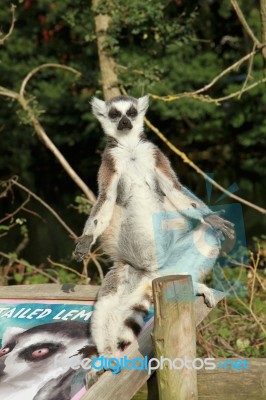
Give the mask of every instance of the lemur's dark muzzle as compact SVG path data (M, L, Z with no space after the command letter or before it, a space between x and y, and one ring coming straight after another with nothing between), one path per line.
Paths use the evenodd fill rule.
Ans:
M125 116L123 116L119 122L117 129L120 130L128 130L132 129L132 125L130 120Z

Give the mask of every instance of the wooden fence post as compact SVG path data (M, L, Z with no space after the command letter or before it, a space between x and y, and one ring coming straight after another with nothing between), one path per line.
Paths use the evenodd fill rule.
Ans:
M196 331L193 288L191 276L187 275L172 275L158 278L153 281L153 292L155 309L154 326L152 337L154 348L156 358L162 362L164 357L170 359L169 361L165 360L162 368L156 370L160 400L195 400L198 398L197 391L197 372L195 368L192 368L191 362L187 364L191 369L182 366L182 362L186 360L194 360L196 357ZM171 362L176 359L180 359L175 361L171 369Z

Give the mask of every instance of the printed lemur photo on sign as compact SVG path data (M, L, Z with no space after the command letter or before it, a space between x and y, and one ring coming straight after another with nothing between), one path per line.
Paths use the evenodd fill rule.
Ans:
M0 299L0 398L7 400L80 400L89 388L86 376L89 371L88 365L82 362L96 356L95 345L91 337L90 326L94 305L94 301L23 300ZM148 325L148 321L153 317L153 308L145 320L144 330Z
M82 360L83 354L82 350L92 345L89 330L90 319L93 309L93 301L79 302L75 301L5 300L0 299L0 384L1 398L8 400L18 400L22 399L33 400L59 400L78 400L85 392L85 377L86 371L78 367Z

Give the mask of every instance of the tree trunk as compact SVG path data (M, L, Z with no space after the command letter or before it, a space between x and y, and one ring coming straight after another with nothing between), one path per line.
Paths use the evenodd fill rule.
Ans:
M120 91L117 85L117 75L115 71L115 63L114 59L110 56L106 50L105 46L108 28L110 21L110 16L101 14L97 14L99 15L95 15L95 28L97 40L98 51L99 59L101 74L101 81L104 97L106 101L112 97L120 95ZM93 7L95 11L98 4L98 0L93 0Z
M261 41L264 46L262 49L262 54L264 62L264 75L266 78L266 0L260 0L260 7L261 25Z

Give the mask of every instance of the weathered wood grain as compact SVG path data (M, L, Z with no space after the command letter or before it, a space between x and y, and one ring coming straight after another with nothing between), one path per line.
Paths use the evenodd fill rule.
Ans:
M159 360L167 359L170 361L164 360L164 367L157 369L157 380L160 400L196 400L198 396L197 393L197 374L195 369L191 369L183 368L177 369L169 367L169 363L178 358L185 360L194 360L196 357L196 334L193 285L191 276L187 275L179 276L166 276L158 278L153 281L153 295L155 308L154 325L154 329L152 335L155 356Z
M199 400L266 400L266 358L256 359L250 358L252 359L246 359L249 363L249 370L244 369L240 370L228 368L225 370L220 368L215 370L210 371L200 370L198 376ZM224 363L227 359L219 359L216 360L217 363ZM234 361L237 359L229 359Z
M131 400L159 400L159 395L157 381L156 372L149 377L149 378L143 385L137 393L133 396Z
M119 374L114 375L109 371L105 372L99 379L86 393L82 398L82 400L97 400L101 399L108 400L130 400L133 396L147 380L149 377L147 369L143 371L131 370L122 370ZM153 328L153 322L152 319L143 331L142 331L137 340L122 353L122 356L126 355L130 359L139 357L143 360L145 356L152 357L153 355L153 349L151 335ZM206 306L202 297L198 297L195 303L195 317L196 327L211 311L211 309ZM213 291L217 303L224 296L222 292ZM155 400L151 396L148 400Z
M57 300L95 300L100 286L80 285L74 285L41 284L37 285L27 285L5 286L0 286L0 298L7 299L16 299ZM109 400L130 400L133 396L147 380L149 376L147 371L127 370L122 370L119 374L114 375L109 371L104 373L100 378L87 392L81 400L96 400L100 399ZM143 359L145 355L152 357L153 353L151 337L151 333L153 328L153 321L151 320L139 337L123 354L128 356L131 359L138 357ZM198 297L195 306L195 314L196 326L200 323L211 310L205 305L202 297ZM213 291L218 303L222 296L221 292ZM156 397L146 397L150 400L156 400Z
M241 371L237 370L225 370L219 369L211 371L200 370L197 374L198 384L198 400L266 400L266 358L248 358L250 371L245 370ZM154 374L141 388L139 392L131 400L159 400L159 396L157 386L157 382ZM224 363L226 359L219 358L215 360L218 363Z
M100 286L84 285L62 284L63 285L53 284L39 284L37 285L26 285L4 286L0 286L0 298L5 299L25 299L48 300L95 300Z

